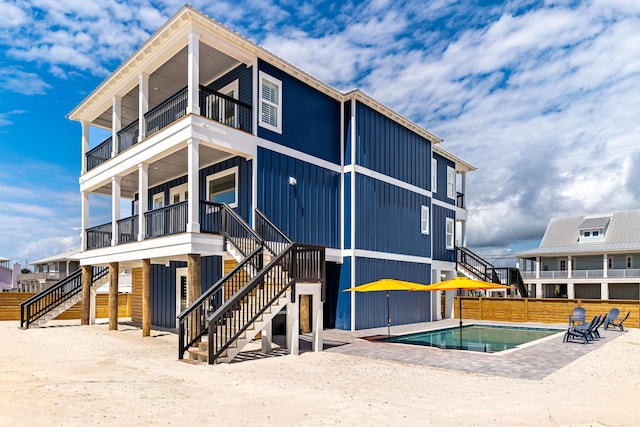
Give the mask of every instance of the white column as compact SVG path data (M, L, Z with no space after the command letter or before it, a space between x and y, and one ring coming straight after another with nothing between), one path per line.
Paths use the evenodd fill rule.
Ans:
M145 239L146 229L145 213L148 207L148 164L144 163L140 163L138 166L139 185L138 190L138 241L141 241Z
M111 245L115 247L118 243L119 238L117 221L120 219L120 203L121 191L120 184L121 178L116 176L117 177L112 177L112 241Z
M608 283L604 282L602 283L601 284L601 299L604 300L608 300L609 298L609 294Z
M313 348L315 352L323 351L323 304L321 300L321 291L319 290L313 294L313 304L314 314L312 323L313 333Z
M114 95L113 98L112 126L112 157L115 157L118 153L118 138L117 134L121 129L121 97L117 95Z
M572 257L570 254L567 258L567 262L568 278L571 278L572 276Z
M89 150L90 140L90 126L88 122L82 120L81 124L82 128L82 157L81 162L82 168L81 172L82 174L86 173L87 169L87 159L86 154Z
M199 140L191 138L187 141L188 161L188 195L187 232L196 233L200 233L199 214Z
M574 283L567 283L567 298L570 299L575 299L575 288Z
M90 307L89 324L91 325L95 324L96 316L96 299L97 289L92 287L90 291Z
M270 353L272 350L272 322L270 321L261 332L261 351L264 353Z
M535 268L536 274L535 276L538 280L540 277L540 257L536 257L536 270Z
M200 114L199 101L199 41L200 35L196 32L193 31L188 34L188 94L187 113Z
M608 257L607 253L604 253L603 256L603 277L606 278L608 277Z
M144 116L149 110L149 75L145 73L140 73L139 78L139 107L138 105L139 113L139 134L138 141L142 141L146 136L146 122Z
M81 250L86 252L87 248L87 242L86 229L88 228L89 206L89 197L90 193L83 191L81 194Z
M288 291L287 296L288 301L286 311L286 334L287 334L286 338L287 346L290 354L297 355L299 354L299 298L296 298L296 302L291 302L291 293Z
M537 283L535 284L536 290L536 298L543 298L543 288L541 283Z

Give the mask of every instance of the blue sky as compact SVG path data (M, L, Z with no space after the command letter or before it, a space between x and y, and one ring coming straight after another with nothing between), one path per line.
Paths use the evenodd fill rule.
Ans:
M468 0L331 2L196 1L191 5L336 88L347 91L357 87L445 140L442 147L479 167L468 179L467 200L469 209L468 246L495 260L538 244L550 217L640 208L640 29L640 2L633 0L555 1L472 1ZM0 256L24 263L79 247L80 203L78 179L80 168L80 125L64 117L115 68L182 6L183 0L141 1L45 0L0 2L0 186ZM106 209L108 202L92 200L92 210Z

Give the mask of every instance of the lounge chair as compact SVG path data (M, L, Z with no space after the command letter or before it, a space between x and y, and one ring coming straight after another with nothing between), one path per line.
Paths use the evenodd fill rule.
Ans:
M606 316L606 318L604 324L604 329L606 330L610 322L611 321L617 319L619 315L619 309L617 308L611 308Z
M563 342L568 342L573 341L574 338L579 338L584 345L594 340L593 330L594 330L600 321L600 316L595 316L589 324L586 324L574 326L570 326L564 336Z
M581 322L578 324L585 324L586 322L586 309L582 307L576 307L573 309L573 313L569 315L569 325L573 327L576 322Z
M623 324L624 321L626 321L630 314L629 310L626 315L622 318L615 317L611 317L611 310L608 316L607 315L607 320L605 321L605 325L604 329L607 330L610 325L614 327L619 329L620 332L624 331Z
M601 337L601 335L599 333L599 327L603 325L605 321L607 316L605 315L601 315L600 318L600 320L596 325L592 332L592 334L596 340L600 339Z

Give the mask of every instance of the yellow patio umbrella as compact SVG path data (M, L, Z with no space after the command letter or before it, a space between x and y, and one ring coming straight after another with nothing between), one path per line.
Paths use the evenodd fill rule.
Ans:
M465 277L455 277L455 278L437 283L427 286L419 290L432 291L439 291L458 290L459 302L460 323L459 324L461 329L462 325L462 315L461 292L463 290L475 290L498 289L509 289L513 287L496 283L486 282L472 279Z
M351 291L360 292L367 292L386 291L388 339L390 340L390 327L391 323L389 307L389 291L410 291L427 290L428 286L421 284L393 279L382 279L343 290L343 292Z

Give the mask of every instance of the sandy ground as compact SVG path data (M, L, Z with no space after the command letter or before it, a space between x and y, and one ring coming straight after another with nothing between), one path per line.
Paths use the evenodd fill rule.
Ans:
M328 352L281 356L213 366L177 362L177 336L166 332L152 331L153 338L142 339L140 329L122 324L119 331L108 331L106 325L79 327L71 321L46 328L23 331L18 329L18 322L0 322L0 426L49 425L110 425L127 426L150 425L426 425L532 425L613 426L640 425L640 330L633 329L541 380L521 380L426 367Z

